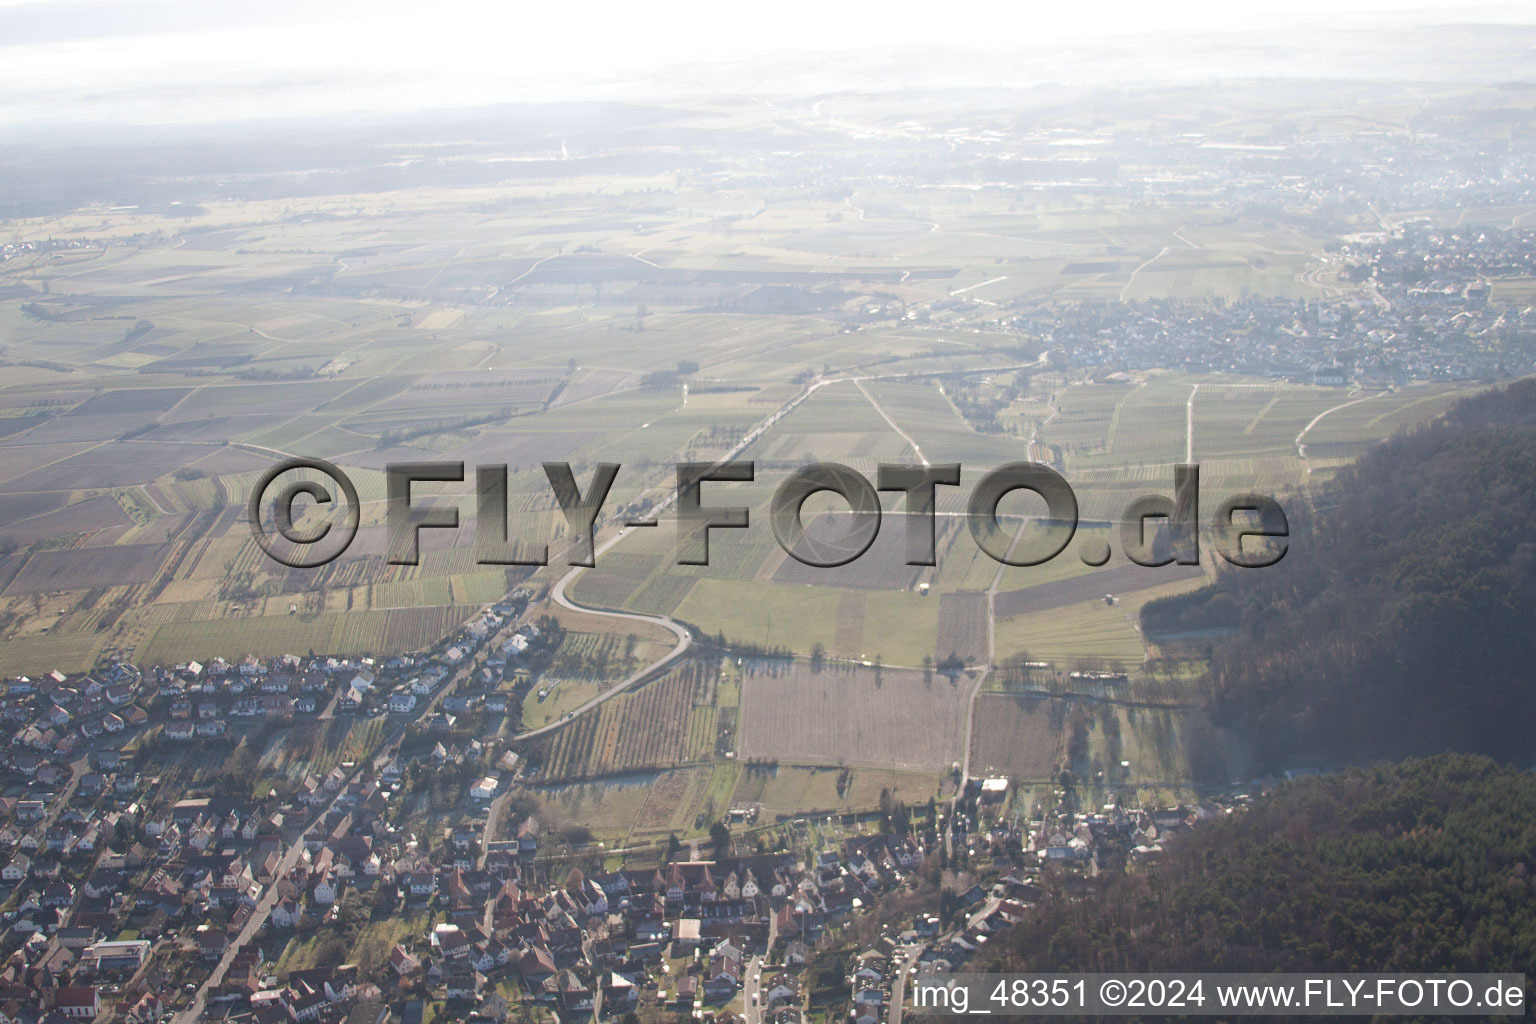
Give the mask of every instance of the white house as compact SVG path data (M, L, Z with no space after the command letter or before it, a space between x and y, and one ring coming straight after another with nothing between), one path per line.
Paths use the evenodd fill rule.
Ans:
M29 876L31 860L26 854L18 853L0 871L0 878L9 883L14 883L25 880Z
M302 904L292 899L283 899L272 908L270 918L274 927L286 929L298 928L302 920Z

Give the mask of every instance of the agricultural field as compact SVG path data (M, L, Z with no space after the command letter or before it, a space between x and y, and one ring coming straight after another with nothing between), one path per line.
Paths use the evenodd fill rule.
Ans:
M1060 764L1067 728L1066 720L1067 702L1038 696L986 693L977 698L971 753L971 770L978 775L1002 775L1018 781L1048 781Z
M753 528L715 533L709 567L676 566L672 527L632 531L571 589L582 604L674 616L735 641L911 667L950 651L979 658L968 607L995 572L955 520L943 519L938 567L905 566L897 495L885 495L886 520L871 551L840 569L812 569L784 556L767 528L767 504L779 479L806 461L841 461L870 476L881 461L961 461L971 482L987 467L1023 457L1029 435L1060 457L1088 521L1112 521L1135 494L1170 488L1168 466L1192 450L1203 466L1208 508L1233 489L1300 487L1392 431L1433 416L1465 388L1431 384L1372 394L1151 370L1104 384L1083 373L1043 372L991 337L963 332L937 347L933 328L907 322L844 333L826 311L704 312L698 301L767 282L892 288L906 304L965 296L989 302L1025 301L1047 289L1226 294L1233 279L1272 283L1283 262L1258 270L1220 249L1253 237L1125 210L1090 216L1060 208L1026 215L1028 234L1009 234L1010 211L939 191L922 200L954 227L1015 239L1000 271L973 249L991 235L933 233L920 218L883 241L902 270L801 271L852 225L827 220L840 206L798 201L732 264L730 237L673 215L691 243L675 250L673 267L634 261L630 226L571 217L559 195L506 190L523 205L492 228L466 228L439 199L414 201L392 247L360 247L382 224L373 204L314 199L306 209L332 226L320 233L274 204L208 205L180 250L108 248L6 268L38 301L0 301L11 357L38 357L0 389L0 535L0 617L12 642L0 646L0 671L85 666L101 648L133 649L139 658L271 652L295 647L353 654L400 651L454 625L440 607L485 605L507 591L505 573L476 564L473 482L423 487L461 506L458 531L424 530L420 566L391 566L385 558L383 466L437 458L508 466L509 540L521 557L568 539L539 462L569 459L582 480L598 460L622 464L608 507L664 498L674 461L718 458L763 425L739 456L757 461L758 481L712 487L717 499L750 507ZM330 458L352 475L364 502L361 533L343 558L320 569L286 571L256 548L241 510L258 473L287 454ZM1088 257L1081 247L1110 224L1121 241L1150 246L1177 230L1214 248L1155 261ZM1008 435L978 431L960 403L999 387L1013 388ZM518 303L485 307L472 296L508 271L521 272ZM329 290L276 298L258 282L318 272ZM868 366L859 379L836 379L800 402L796 375ZM132 234L154 222L130 212L107 220L109 233ZM963 515L964 489L940 488L941 515ZM567 231L606 253L557 254ZM686 363L699 367L691 384L654 372ZM814 501L807 508L813 531L836 522ZM345 611L360 623L341 632L329 616ZM533 232L508 242L507 224Z
M963 664L986 664L990 658L989 631L992 612L986 592L962 591L944 594L940 597L937 647L934 656L935 664L956 659Z
M579 824L591 830L595 839L613 847L662 842L671 834L684 839L707 834L707 827L723 814L737 782L738 767L724 761L713 765L689 766L644 772L629 772L589 781L559 783L539 787L534 791L541 801L543 818L556 830L567 824Z
M806 189L842 157L825 120L794 109L677 110L665 135L771 128L774 148L723 164L714 148L613 139L611 156L544 162L402 143L389 182L445 157L479 184L303 195L272 180L166 214L125 202L5 221L0 300L0 674L84 671L116 654L143 665L274 654L386 655L429 647L517 587L566 634L522 699L522 728L556 728L522 745L552 821L587 825L606 843L697 835L730 804L759 804L770 817L872 808L885 790L912 804L941 793L955 762L1039 783L1063 761L1158 786L1188 775L1179 751L1196 729L1169 706L1187 683L1137 628L1145 601L1199 586L1215 566L1143 568L1125 558L1119 524L1137 496L1172 493L1174 465L1199 462L1203 518L1227 495L1253 490L1302 508L1334 473L1379 440L1429 421L1486 381L1436 365L1433 384L1387 369L1325 387L1318 365L1419 331L1345 325L1391 314L1377 284L1348 276L1341 246L1390 222L1372 212L1279 214L1199 187L1155 203L1098 188L1099 162L1141 123L1091 131L1044 108L1025 133L1012 97L932 139L977 158L976 173L918 182L903 169ZM937 488L936 565L907 565L905 496L881 492L881 530L863 556L839 567L808 567L780 549L769 516L775 489L793 472L816 461L846 464L873 482L881 464L961 464L961 486ZM246 510L259 477L293 456L332 461L358 488L360 529L346 552L323 566L290 570L261 549ZM1074 488L1081 522L1070 546L1043 566L1000 566L973 542L967 498L988 469L1031 458L1050 463ZM749 527L711 531L708 566L677 564L676 463L752 460L755 479L702 485L704 507L746 509ZM290 784L302 768L360 757L381 741L372 722L274 730L254 785ZM386 467L434 460L464 464L463 479L414 484L416 503L458 510L458 527L422 529L414 565L391 557ZM567 462L584 494L600 463L621 466L597 524L598 564L568 579L565 606L551 589L570 572L571 526L553 496L544 464ZM676 638L659 623L602 615L608 609L685 623L701 643L690 658L579 716L574 711L671 650ZM505 467L506 532L479 511L479 467ZM1044 531L1039 500L1016 491L998 506L1003 528ZM845 527L841 500L818 493L800 511L813 536ZM1524 211L1414 212L1439 224L1517 225ZM1488 301L1513 308L1536 293L1528 277L1498 278ZM912 124L868 116L904 168ZM1297 138L1356 121L1351 110L1297 119ZM1123 670L1124 684L1073 685L1075 668ZM219 765L183 756L166 775L204 778ZM1194 181L1226 158L1191 143ZM970 751L963 750L972 685L979 686ZM1000 137L1034 155L997 162ZM1081 556L1103 541L1112 554L1097 568ZM922 103L936 125L954 114ZM389 932L361 943L375 957ZM1050 663L1025 680L1023 660Z
M870 765L928 772L944 771L959 757L968 690L940 673L898 669L830 665L818 671L807 663L766 662L749 668L741 683L740 756L745 759L821 765Z
M665 674L600 705L594 712L577 717L555 732L531 741L528 756L538 765L540 779L587 778L712 759L716 738L711 730L695 728L695 711L716 708L719 666L706 659L689 659Z
M140 656L149 664L171 664L219 655L227 657L252 652L268 656L290 653L305 654L311 651L348 655L417 650L428 646L476 613L476 606L449 606L407 609L325 613L308 617L269 615L223 622L200 620L171 622L155 627Z
M881 790L910 805L919 805L931 798L944 796L939 775L868 767L824 767L746 764L731 801L738 806L760 805L763 820L807 814L861 811L879 807Z
M542 805L541 817L553 828L558 829L566 823L579 823L591 829L594 839L617 846L626 838L642 810L649 802L651 788L660 773L639 773L586 782L567 783L538 788L534 791Z
M1138 627L1136 610L1123 606L1106 606L1102 600L1089 600L1081 603L1014 617L998 617L995 626L995 656L1000 660L1012 657L1024 657L1075 666L1133 671L1143 662L1146 652Z

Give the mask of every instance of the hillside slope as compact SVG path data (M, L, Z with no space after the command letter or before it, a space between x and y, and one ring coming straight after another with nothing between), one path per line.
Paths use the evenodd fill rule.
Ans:
M1364 456L1322 495L1315 518L1293 513L1289 554L1270 569L1226 570L1211 587L1147 605L1142 624L1149 634L1226 630L1232 635L1213 644L1208 684L1212 711L1219 722L1241 733L1267 767L1370 761L1459 750L1526 762L1533 753L1531 723L1536 720L1536 381L1527 381L1459 403L1442 421L1391 441Z
M1286 784L1245 814L1204 826L1171 846L1161 863L1137 875L1099 876L1100 892L1082 901L1049 903L1012 930L986 969L1029 971L1528 971L1536 953L1536 775L1467 754L1441 756Z

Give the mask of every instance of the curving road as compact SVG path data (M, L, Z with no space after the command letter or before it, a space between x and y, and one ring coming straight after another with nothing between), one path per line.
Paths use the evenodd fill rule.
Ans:
M570 569L551 586L550 599L563 608L591 615L658 625L672 633L678 640L671 651L660 659L632 674L555 721L514 735L513 740L531 739L553 731L651 677L657 670L682 656L692 644L692 637L686 628L668 617L584 606L567 596L567 588L586 568L578 566ZM931 371L880 375L852 375L819 379L813 382L747 433L719 462L726 462L738 457L774 425L822 388L844 382L853 382L892 428L909 442L924 464L929 464L915 442L890 419L863 387L864 382L875 380L897 380L920 376L932 376ZM622 529L594 547L593 561L620 541L628 529ZM674 489L651 508L650 516L653 522L674 503L677 495ZM980 369L971 372L1001 372L1045 365L1043 355L1035 362ZM1000 571L993 583L993 593L1001 575Z
M660 659L632 674L568 713L562 718L538 728L513 735L514 740L530 739L558 729L576 716L587 712L653 675L658 669L682 656L692 644L692 638L687 629L671 619L657 616L592 608L576 604L565 593L567 586L582 572L584 567L574 567L557 581L551 589L550 597L553 602L564 608L586 614L659 625L673 633L677 640L672 650ZM594 558L618 541L624 535L622 531L594 549Z

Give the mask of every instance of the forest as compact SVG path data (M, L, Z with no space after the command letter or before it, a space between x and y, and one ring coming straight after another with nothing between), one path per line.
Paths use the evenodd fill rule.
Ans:
M1322 492L1313 509L1292 514L1289 552L1280 564L1260 570L1225 569L1207 588L1147 604L1141 622L1149 636L1197 636L1210 663L1204 691L1215 721L1237 734L1267 769L1366 762L1457 750L1525 763L1532 755L1530 724L1536 717L1536 504L1536 381L1525 380L1461 402L1435 423L1397 437L1366 454Z
M1203 825L1169 846L1160 863L1129 874L1101 873L1095 892L1083 900L1057 894L1019 924L979 970L1062 971L1362 972L1527 971L1536 958L1536 775L1474 755L1449 754L1286 782L1246 812Z

